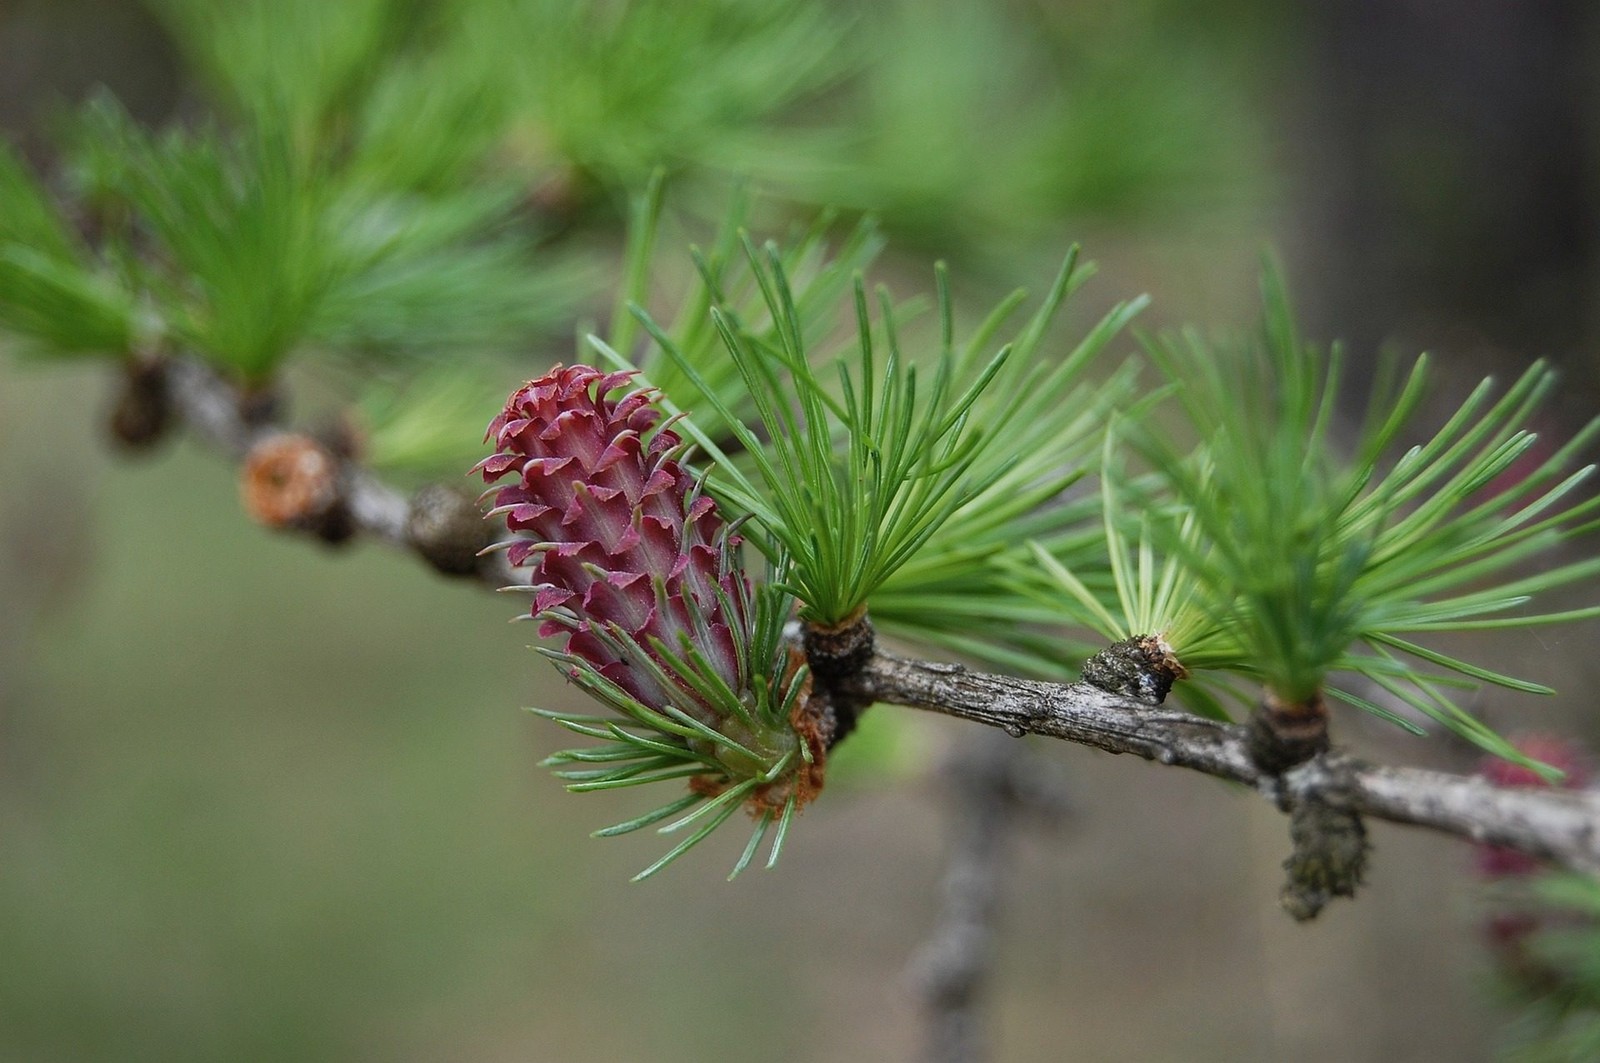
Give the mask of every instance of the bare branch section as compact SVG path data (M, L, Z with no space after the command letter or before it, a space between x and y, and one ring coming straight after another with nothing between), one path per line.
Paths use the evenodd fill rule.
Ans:
M1246 726L1221 724L1183 712L1108 693L1085 683L1059 684L970 671L959 665L905 659L878 652L842 686L857 697L930 710L1004 729L1012 735L1037 734L1190 769L1251 786L1288 810L1310 800L1392 822L1410 824L1510 848L1578 870L1600 874L1600 792L1496 788L1483 779L1427 770L1372 765L1336 751L1318 756L1278 777L1262 772L1250 758Z
M351 461L339 463L337 490L342 513L352 534L365 536L420 555L439 568L457 575L469 575L493 589L528 582L507 563L503 553L493 552L470 566L441 564L435 543L417 534L438 495L425 489L412 499ZM173 409L188 430L202 442L238 461L244 461L255 449L286 431L273 415L250 414L251 401L236 386L196 359L174 359L164 365Z

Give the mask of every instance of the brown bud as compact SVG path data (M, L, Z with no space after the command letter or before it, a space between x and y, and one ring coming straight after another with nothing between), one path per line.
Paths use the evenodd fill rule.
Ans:
M173 405L165 361L157 359L127 361L124 365L120 389L115 399L110 416L110 429L113 440L128 452L147 451L165 437L173 420Z
M344 542L355 530L344 502L340 463L319 443L303 434L280 433L264 438L252 447L244 462L241 487L244 507L253 519L271 528L306 530L331 543Z
M411 499L406 525L407 538L422 557L443 574L461 576L475 574L480 562L479 553L490 541L490 528L474 500L462 492L442 484L430 484L421 488Z
M1140 635L1112 644L1086 660L1080 670L1083 681L1109 693L1132 697L1151 704L1160 704L1169 693L1174 682L1187 676L1187 671L1172 652L1171 648L1159 635Z

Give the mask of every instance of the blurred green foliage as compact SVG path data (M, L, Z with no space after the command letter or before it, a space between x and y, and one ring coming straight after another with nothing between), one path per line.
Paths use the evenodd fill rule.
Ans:
M102 97L62 124L60 171L34 171L0 145L0 321L10 347L48 357L192 352L254 383L290 368L316 403L350 408L369 464L405 479L457 474L471 461L497 392L541 371L611 307L611 342L627 356L648 345L627 306L683 296L667 331L682 349L718 349L705 311L715 302L768 345L779 331L738 251L739 226L799 227L782 266L795 278L806 341L829 345L828 303L881 248L866 211L900 239L960 256L962 269L1009 287L1069 225L1122 234L1252 213L1272 194L1257 78L1275 59L1253 2L1196 14L1174 0L1117 4L708 0L151 0L202 92L166 130L141 129ZM529 727L510 713L531 661L481 634L508 609L426 584L399 559L309 557L301 544L233 534L224 472L188 456L106 486L105 510L143 516L100 526L106 564L89 613L52 620L4 722L24 798L7 804L0 880L0 1051L25 1059L412 1058L466 1054L528 1058L703 1058L705 999L717 1000L730 1030L763 1032L775 1058L807 1037L793 1004L821 991L800 967L751 975L742 963L795 944L772 929L773 916L824 926L836 897L806 902L769 881L692 918L698 886L666 883L657 906L594 886L624 879L639 855L581 847L603 869L584 881L551 867L551 854L577 851L580 824L532 838ZM1028 502L1077 478L1096 441L1070 415L1129 385L1024 408L1040 446L1004 480L1015 506L979 515L883 586L884 611L924 640L1031 672L1062 675L1083 649L1062 639L1022 542L1033 536L1059 561L1105 548L1098 499L1024 520ZM634 278L611 300L598 265L615 263L626 206L652 173L665 174L670 231L706 240L703 256L637 254ZM921 736L874 715L839 758L845 780L900 778L925 761ZM647 933L662 949L701 960L692 979L655 981L613 958ZM514 1047L471 1042L471 1016L527 1013ZM769 195L760 211L725 215L728 185L750 178ZM810 226L820 205L842 207L843 250L824 261L830 228ZM988 602L967 578L990 560L1013 582ZM715 385L732 413L751 398L729 361ZM674 396L699 387L659 357L646 368ZM1085 564L1081 578L1102 601L1120 589L1117 574ZM1073 464L1053 468L1041 449L1048 433L1074 439ZM641 1022L619 1025L605 1003L625 992ZM1092 336L1104 344L1137 306L1118 306ZM1137 529L1120 542L1124 570L1140 564ZM578 937L572 912L607 911Z
M728 177L755 178L775 205L808 215L819 202L880 213L895 232L981 256L1002 278L1022 271L1011 252L1066 217L1146 217L1174 204L1247 203L1260 168L1244 98L1248 70L1230 50L1187 34L1179 50L1159 4L1093 18L1041 6L946 2L853 7L810 0L594 0L349 0L150 0L214 106L208 114L156 134L134 127L113 99L99 96L61 127L65 182L46 184L9 156L0 163L9 209L0 236L0 322L38 351L130 357L177 350L198 354L259 385L291 360L409 360L412 373L445 363L500 381L530 375L542 366L507 367L602 292L593 262L604 255L621 207L653 171L670 175L679 209L722 216ZM398 404L423 392L390 370L361 381L349 397L399 418ZM388 467L442 456L436 447L397 446L373 456ZM378 446L399 442L394 431L373 429Z
M968 0L895 0L864 6L856 31L870 59L834 106L829 148L779 154L774 165L750 164L765 177L808 198L879 212L895 233L945 253L964 244L970 252L996 254L1060 227L1061 219L1129 224L1178 223L1198 206L1236 209L1265 190L1260 121L1249 102L1250 69L1232 52L1227 30L1185 23L1177 4L1145 2L1120 4L976 3Z
M1500 988L1517 1008L1502 1037L1501 1056L1509 1063L1575 1063L1600 1056L1600 880L1589 876L1544 870L1526 879L1500 883L1489 893L1495 908L1490 939L1500 961Z
M1432 431L1415 420L1432 380L1426 356L1402 374L1393 367L1368 400L1360 428L1340 433L1338 423L1345 356L1337 344L1326 350L1303 339L1278 271L1269 265L1264 276L1262 322L1256 337L1211 343L1193 329L1146 343L1186 418L1154 418L1126 433L1156 470L1159 488L1129 494L1108 522L1141 529L1146 554L1162 553L1205 621L1189 632L1203 647L1195 666L1245 674L1290 705L1327 693L1414 731L1415 723L1349 688L1353 677L1494 755L1522 764L1528 759L1465 708L1453 689L1487 684L1530 693L1554 694L1554 689L1421 644L1443 633L1566 623L1599 613L1600 607L1552 612L1528 604L1563 587L1588 585L1600 568L1600 558L1565 558L1560 549L1594 532L1600 497L1579 490L1596 468L1576 461L1600 429L1598 420L1567 442L1541 444L1534 417L1556 384L1552 370L1537 363L1502 391L1486 378L1443 425ZM1171 441L1173 423L1185 425L1180 442ZM1133 599L1123 572L1119 598ZM1532 557L1545 559L1543 570L1527 571Z

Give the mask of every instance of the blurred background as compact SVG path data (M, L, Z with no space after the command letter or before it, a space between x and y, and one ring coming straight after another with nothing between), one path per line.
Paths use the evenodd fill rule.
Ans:
M337 552L253 527L239 510L234 469L188 442L136 462L113 455L103 425L113 382L104 366L0 358L0 1058L19 1060L823 1060L915 1058L925 1031L906 967L933 924L951 816L936 767L971 727L880 707L841 752L828 794L799 820L779 869L722 881L743 839L723 838L643 886L627 880L659 852L655 836L591 842L587 832L638 810L634 795L571 797L536 763L564 739L518 706L576 704L499 600L368 544ZM343 2L381 19L340 66L381 148L385 131L416 122L441 131L437 158L402 153L411 188L448 188L485 160L520 183L519 210L552 277L487 394L572 357L572 324L605 315L628 195L664 162L685 232L718 215L730 180L744 176L772 194L777 224L827 205L879 215L892 243L881 274L921 279L944 256L975 303L1019 283L1041 285L1069 241L1080 240L1101 271L1070 315L1080 327L1116 299L1151 292L1146 325L1242 326L1253 318L1259 253L1278 249L1313 334L1348 339L1359 377L1383 347L1439 352L1447 398L1489 373L1552 357L1569 381L1550 430L1568 433L1595 411L1600 195L1596 11L1582 0L1331 0L1322 4L952 0L782 5L791 18L740 24L721 4L533 4L511 29L493 3ZM1474 1060L1493 1056L1500 1024L1466 847L1383 825L1365 893L1300 927L1276 908L1285 825L1262 801L1208 780L1063 746L1040 750L1066 772L1074 811L1056 830L1019 829L1006 878L989 1015L995 1060ZM51 167L66 113L103 86L144 125L251 114L241 47L208 19L237 5L113 0L0 0L0 126L30 160ZM1500 656L1568 693L1554 700L1495 696L1475 708L1497 728L1558 730L1594 743L1592 628L1505 635ZM1385 759L1470 770L1471 752L1379 730L1346 713L1338 737ZM296 381L306 395L351 393L337 368ZM401 421L380 396L374 434Z

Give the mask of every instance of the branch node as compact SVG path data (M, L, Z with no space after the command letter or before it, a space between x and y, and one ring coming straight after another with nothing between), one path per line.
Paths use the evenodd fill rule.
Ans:
M870 706L871 700L846 691L845 687L873 657L875 652L875 634L867 615L866 607L862 606L839 624L826 626L807 621L801 625L800 639L817 693L831 707L835 725L827 742L829 749L853 730L860 712Z
M855 674L872 658L875 648L875 634L867 615L866 607L862 606L837 625L822 625L806 621L802 627L802 642L812 674L825 684L831 684Z
M175 414L172 391L165 358L137 358L124 363L122 379L110 413L109 424L111 436L119 448L129 453L148 451L167 436Z
M1130 697L1151 704L1162 704L1174 682L1188 674L1165 641L1157 635L1139 635L1117 642L1096 653L1084 662L1081 671L1082 680L1108 693Z
M472 498L459 490L442 484L429 484L418 490L409 503L405 525L406 538L420 555L441 574L452 576L470 576L476 573L482 561L479 554L490 538L491 528L483 519Z
M1329 750L1327 707L1320 692L1299 701L1286 701L1269 691L1250 718L1247 730L1248 752L1254 764L1266 774L1277 776Z
M249 429L262 430L270 428L284 418L287 402L282 391L271 382L257 382L243 385L237 389L234 395L236 413L241 424Z

